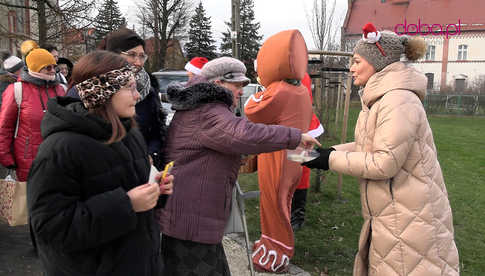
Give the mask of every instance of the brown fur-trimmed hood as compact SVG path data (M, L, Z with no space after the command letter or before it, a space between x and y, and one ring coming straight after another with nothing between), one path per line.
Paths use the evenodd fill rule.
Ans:
M232 92L225 88L208 82L204 79L200 78L195 81L189 82L185 87L179 84L175 85L170 85L167 89L169 100L172 104L172 109L177 110L191 110L203 104L215 102L220 102L225 104L229 107L231 107L233 103L233 97Z

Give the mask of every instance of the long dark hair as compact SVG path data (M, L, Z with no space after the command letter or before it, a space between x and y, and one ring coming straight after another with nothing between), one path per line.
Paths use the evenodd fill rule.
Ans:
M70 88L79 83L92 77L97 76L116 69L119 69L129 64L124 58L119 55L112 52L97 50L84 56L77 62L73 68L70 85ZM109 144L119 141L124 138L126 134L126 130L119 117L116 113L112 105L111 98L105 105L92 109L88 109L89 112L99 115L110 123L112 128L112 135L106 143ZM130 117L132 128L136 125L135 120Z

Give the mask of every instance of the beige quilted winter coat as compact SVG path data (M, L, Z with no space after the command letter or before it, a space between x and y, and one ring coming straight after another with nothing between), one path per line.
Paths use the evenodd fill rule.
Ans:
M370 275L388 276L401 275L426 276L443 275L459 275L458 253L454 240L452 214L431 130L421 100L425 97L426 77L400 61L389 65L369 79L361 95L362 107L355 130L355 142L334 146L337 150L331 153L329 161L331 170L358 177L360 184L361 201L364 220L359 242L359 251L356 255L353 276Z

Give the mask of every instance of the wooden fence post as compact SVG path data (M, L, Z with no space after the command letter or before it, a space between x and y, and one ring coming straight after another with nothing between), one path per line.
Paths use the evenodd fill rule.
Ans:
M345 143L347 138L347 131L348 119L350 103L351 89L351 85L352 77L350 72L349 71L347 78L346 88L345 99L344 114L342 132L341 139L340 143ZM339 199L340 198L342 198L342 187L343 179L342 174L339 174L338 181L338 187L337 185ZM350 58L349 63L349 68L350 68L352 64L352 60Z

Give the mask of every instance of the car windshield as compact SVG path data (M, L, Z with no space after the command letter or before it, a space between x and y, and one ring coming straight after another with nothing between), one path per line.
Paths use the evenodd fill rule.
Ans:
M160 75L156 77L160 86L160 91L165 92L166 89L168 85L172 82L185 82L189 79L188 78L187 76L180 75L182 76L166 75Z

